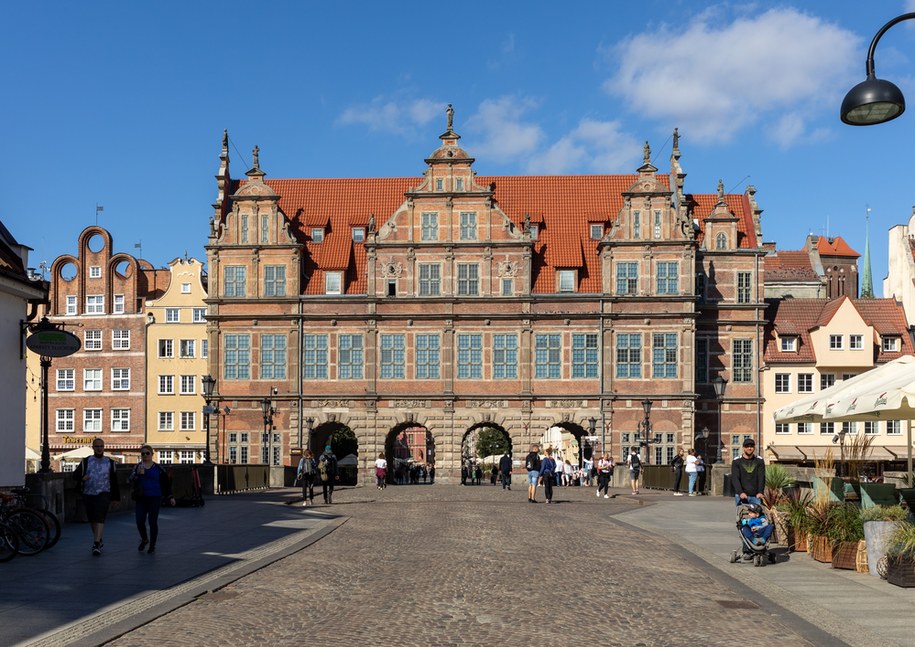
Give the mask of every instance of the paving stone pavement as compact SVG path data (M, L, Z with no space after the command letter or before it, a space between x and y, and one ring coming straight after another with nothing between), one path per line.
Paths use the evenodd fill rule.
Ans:
M613 520L615 514L633 509L642 502L627 495L608 500L595 497L593 488L557 488L553 505L526 503L526 487L509 492L490 486L418 486L377 488L363 487L338 492L332 507L300 508L302 515L342 514L349 519L321 540L119 637L112 645L431 645L732 645L750 640L756 644L801 645L842 644L784 609L760 603L752 590L720 573L666 539Z

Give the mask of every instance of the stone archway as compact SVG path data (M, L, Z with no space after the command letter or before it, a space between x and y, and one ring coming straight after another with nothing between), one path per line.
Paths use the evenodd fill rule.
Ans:
M574 467L580 468L585 460L593 460L595 450L587 440L582 440L588 436L588 431L579 424L572 421L562 421L554 423L549 427L541 438L541 450L547 446L552 445L554 449L554 457L558 462L560 458L564 461L568 460Z
M308 447L316 458L325 451L325 447L329 444L338 461L340 479L340 483L346 485L355 485L358 481L358 462L359 444L357 436L349 426L337 421L326 421L315 427L311 432L308 439Z
M473 474L477 467L481 468L487 475L491 473L492 468L497 465L497 459L491 456L501 456L501 451L489 450L493 452L490 456L480 456L478 450L478 442L483 434L490 434L494 437L491 443L483 443L492 447L497 447L503 451L506 446L510 457L513 450L513 444L510 434L500 425L491 421L483 421L475 424L468 428L461 440L460 466L461 470L461 483L473 482ZM485 459L489 459L490 463L484 464Z
M434 437L426 426L412 421L396 424L385 436L384 452L388 467L386 480L387 484L405 484L434 483L435 471L435 456L436 446Z

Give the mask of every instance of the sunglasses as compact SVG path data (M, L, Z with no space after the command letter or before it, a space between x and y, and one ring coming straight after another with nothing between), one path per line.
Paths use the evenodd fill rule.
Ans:
M143 451L142 453L141 451L141 455L152 455L152 452L147 451Z

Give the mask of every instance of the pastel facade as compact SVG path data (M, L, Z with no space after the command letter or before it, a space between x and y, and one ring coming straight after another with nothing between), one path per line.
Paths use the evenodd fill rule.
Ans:
M848 423L795 423L775 424L773 415L776 410L800 398L901 356L914 354L904 310L894 299L853 299L843 297L837 300L803 299L786 299L771 302L766 317L771 323L767 330L762 383L765 394L763 436L767 459L784 462L812 462L815 456L822 458L829 447L838 456L833 440L837 430L843 429L850 434L868 434L874 437L872 459L883 462L898 460L906 455L904 425L898 422Z

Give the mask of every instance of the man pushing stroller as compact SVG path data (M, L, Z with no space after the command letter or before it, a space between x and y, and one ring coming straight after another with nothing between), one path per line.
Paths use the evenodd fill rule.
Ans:
M755 442L751 437L743 441L743 455L733 461L731 479L735 495L735 503L737 507L737 527L741 535L741 553L744 561L754 560L757 566L762 566L766 559L774 563L774 555L768 552L768 543L774 528L762 504L762 500L766 479L766 470L764 460L755 455ZM731 561L735 562L738 558L738 551L733 551Z
M755 455L755 441L751 438L746 438L743 443L743 455L733 461L731 479L735 495L735 501L736 505L751 503L761 504L766 481L766 470L764 460Z

